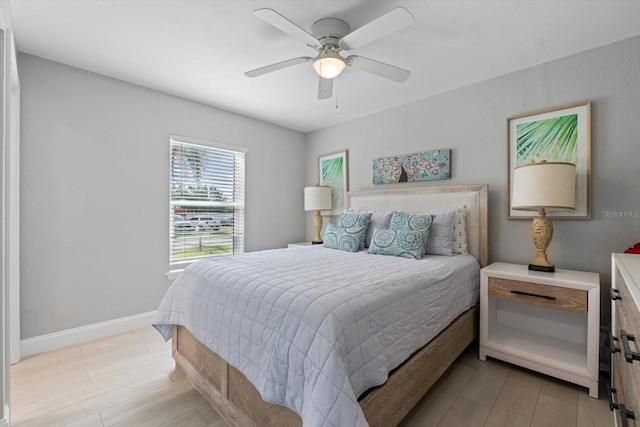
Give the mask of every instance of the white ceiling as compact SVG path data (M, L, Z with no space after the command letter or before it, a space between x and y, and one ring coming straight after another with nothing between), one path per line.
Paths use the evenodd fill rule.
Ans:
M9 0L18 50L31 54L304 132L311 131L528 67L640 34L640 0L564 1L480 0L476 1L268 0L249 1L197 0ZM406 7L416 19L413 25L353 51L357 54L410 70L413 74L405 83L398 83L348 68L337 78L332 99L317 100L318 77L308 63L254 78L244 77L245 71L299 56L315 56L315 51L255 17L252 12L259 8L272 8L307 31L313 22L326 16L345 20L354 30L397 6Z

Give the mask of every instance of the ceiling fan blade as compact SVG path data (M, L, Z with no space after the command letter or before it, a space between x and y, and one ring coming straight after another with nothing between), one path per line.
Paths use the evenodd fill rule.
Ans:
M256 69L245 72L245 76L250 77L255 77L285 68L304 63L307 63L313 59L309 57L300 57L276 63Z
M319 77L318 98L319 99L327 99L331 97L332 96L333 82L334 79L326 79L322 77Z
M277 12L275 10L267 8L258 9L253 12L255 16L295 38L316 49L321 49L321 44L317 39L306 31Z
M357 48L411 25L414 21L413 15L406 9L402 7L398 7L357 29L343 37L339 42L339 46L345 50L349 50Z
M346 59L347 65L354 69L367 72L398 82L404 82L411 75L410 71L384 63L371 59L354 55L347 57Z

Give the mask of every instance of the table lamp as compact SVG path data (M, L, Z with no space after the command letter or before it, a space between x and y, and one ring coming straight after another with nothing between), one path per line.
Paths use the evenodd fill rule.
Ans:
M332 199L331 188L328 186L313 186L304 188L304 205L305 211L316 211L314 218L314 225L315 235L312 241L312 244L321 244L323 243L321 235L322 223L323 223L320 210L328 210L332 209Z
M547 258L546 250L552 240L553 232L553 226L551 220L546 217L546 211L568 211L575 210L576 204L576 164L561 162L548 162L544 161L540 163L524 165L515 168L513 172L513 187L511 201L511 208L515 210L538 211L538 216L533 218L531 233L537 252L536 258L529 266L529 270L548 272L555 272L555 267Z

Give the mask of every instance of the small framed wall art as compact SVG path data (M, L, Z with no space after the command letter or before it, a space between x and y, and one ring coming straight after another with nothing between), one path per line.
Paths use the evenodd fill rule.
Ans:
M385 184L403 182L411 182L432 180L449 179L451 176L450 168L451 158L451 153L450 149L441 149L439 150L427 151L411 154L379 158L373 160L373 184Z
M513 172L516 167L529 164L539 163L543 161L552 162L568 162L576 165L576 210L572 212L549 212L548 216L557 219L590 219L591 170L590 143L591 138L590 119L590 102L585 102L526 114L508 119L508 213L510 219L528 219L532 218L533 213L511 209L511 200L513 188Z
M344 208L346 193L348 190L348 155L347 150L340 151L318 156L318 182L320 186L327 186L331 187L333 209L330 211L330 215L340 215Z

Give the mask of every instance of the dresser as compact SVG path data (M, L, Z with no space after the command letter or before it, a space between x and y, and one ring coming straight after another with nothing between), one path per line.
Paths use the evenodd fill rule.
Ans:
M612 254L612 283L611 294L612 306L611 310L612 316L611 322L612 374L609 401L617 426L627 426L631 420L640 415L640 347L640 285L640 255L634 254ZM636 425L632 420L630 425ZM639 343L635 343L637 336Z
M526 265L494 263L481 270L480 308L480 348L479 355L481 360L492 357L571 382L588 388L590 397L598 398L599 354L600 287L598 273L557 269L554 273L530 271Z

